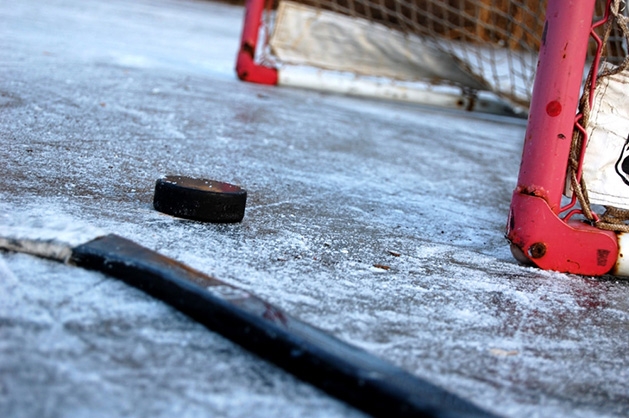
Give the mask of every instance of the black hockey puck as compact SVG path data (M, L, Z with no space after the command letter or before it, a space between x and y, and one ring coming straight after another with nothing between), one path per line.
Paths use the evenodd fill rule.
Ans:
M247 194L246 190L232 184L206 179L198 179L182 176L166 176L156 180L153 205L156 210L177 217L205 222L222 223L232 223L242 221L245 211Z

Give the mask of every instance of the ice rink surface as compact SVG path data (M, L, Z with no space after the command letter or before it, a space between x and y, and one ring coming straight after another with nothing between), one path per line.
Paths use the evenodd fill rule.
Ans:
M0 184L0 233L8 224L59 232L96 228L125 237L252 292L296 316L504 417L620 417L629 415L629 283L612 277L594 279L542 271L515 263L503 235L512 191L516 182L525 124L520 120L443 111L411 105L335 96L309 91L259 86L238 81L233 70L243 12L243 7L193 0L25 0L0 2L0 159L4 179ZM362 414L263 361L156 300L107 276L26 255L0 252L0 417L95 417L105 416L200 417L358 417ZM233 225L204 224L172 218L152 210L154 180L169 173L235 182L250 192L244 222Z

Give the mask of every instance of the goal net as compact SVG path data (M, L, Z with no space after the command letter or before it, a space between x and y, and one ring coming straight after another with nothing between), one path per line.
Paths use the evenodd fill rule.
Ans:
M270 84L287 84L356 94L373 95L466 109L478 109L492 112L525 113L529 104L544 23L544 3L536 0L248 0L237 72L242 79Z

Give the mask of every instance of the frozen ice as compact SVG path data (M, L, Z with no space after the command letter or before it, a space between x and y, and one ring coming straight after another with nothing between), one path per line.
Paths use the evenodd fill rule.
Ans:
M99 233L116 233L252 293L298 317L502 416L620 417L629 415L629 283L620 279L578 277L517 265L503 236L511 195L516 183L525 124L518 120L238 82L233 69L244 8L201 0L56 0L0 2L0 157L4 176L0 188L0 233L45 234L57 240L82 240ZM85 416L358 417L361 413L301 382L146 295L104 275L24 254L0 253L0 417ZM249 200L243 223L230 225L205 224L172 218L152 209L154 181L167 174L217 179L245 187Z

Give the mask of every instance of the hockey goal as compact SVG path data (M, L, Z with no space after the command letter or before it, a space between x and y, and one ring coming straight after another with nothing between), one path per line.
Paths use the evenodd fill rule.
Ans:
M626 98L629 91L629 62L627 51L629 29L624 0L578 0L567 7L562 0L549 0L543 41L539 56L539 68L536 76L518 183L513 195L507 230L507 236L517 259L547 269L589 275L629 275L628 233L629 207L629 103ZM590 68L586 83L582 83L581 69ZM586 58L587 49L592 50L591 61Z
M544 23L544 6L535 0L247 0L243 32L237 62L237 74L243 80L260 83L290 85L360 95L387 97L394 99L414 101L433 105L500 113L525 114L529 106Z
M624 100L629 87L627 20L624 0L546 0L246 0L246 11L236 70L242 80L266 84L280 84L413 101L439 106L513 114L527 113L529 118L517 186L513 194L506 233L516 259L542 268L587 275L617 274L629 276L629 128L629 105Z

